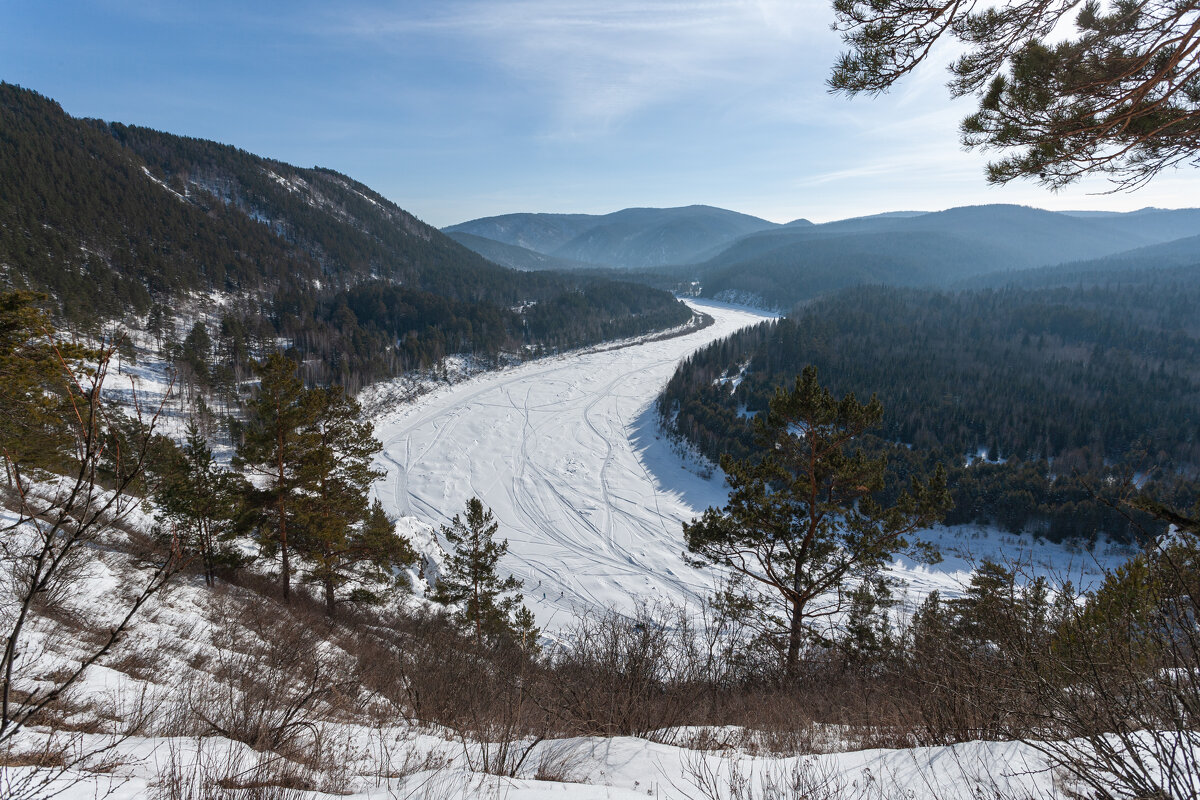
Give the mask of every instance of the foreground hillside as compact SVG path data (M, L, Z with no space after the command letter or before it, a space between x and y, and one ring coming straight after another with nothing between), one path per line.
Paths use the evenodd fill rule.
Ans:
M162 337L172 318L206 318L207 360L219 361L236 377L246 375L249 356L257 357L283 343L307 363L311 381L340 382L352 389L402 371L436 364L449 353L470 353L482 358L566 348L682 324L691 314L668 294L624 283L519 272L489 262L410 215L364 185L328 169L302 169L227 146L114 123L69 118L57 104L30 91L0 84L0 228L0 278L6 286L44 292L52 298L59 316L77 327L96 329L106 320L121 320Z
M957 744L899 745L902 735L867 724L822 724L816 707L791 706L793 717L761 707L738 715L739 724L682 724L705 718L672 687L668 699L656 699L681 668L665 662L638 667L633 628L613 629L623 640L586 655L557 654L563 666L551 675L500 653L486 656L528 683L523 697L512 680L480 671L471 650L430 619L396 614L331 625L307 603L287 608L243 585L205 589L201 580L184 578L142 612L141 620L102 666L93 667L70 697L56 704L52 715L1 751L0 775L7 798L46 796L83 800L100 796L120 800L383 798L670 798L776 798L821 797L863 800L900 796L923 800L961 800L999 792L1005 797L1058 798L1073 784L1038 747L1011 741L965 741ZM125 555L110 553L93 565L74 600L89 607L88 624L102 625L122 612L116 590L146 580ZM84 649L68 647L64 623L51 615L37 619L37 645L48 645L38 669L53 675ZM555 706L554 720L542 719L534 703ZM612 656L625 662L619 673L603 665Z
M1196 709L1190 649L1173 650L1138 620L1155 619L1157 598L1170 607L1182 585L1159 594L1153 581L1136 590L1115 571L1112 591L1080 599L1078 622L1045 594L1045 584L1021 586L999 565L982 564L953 602L925 602L906 633L884 634L885 649L855 649L850 640L806 650L804 680L784 686L748 644L753 628L719 608L646 606L627 615L581 612L555 641L478 643L438 607L406 595L331 620L319 600L300 590L284 604L262 566L223 572L214 586L146 534L152 521L137 504L127 504L92 534L27 619L6 720L22 718L18 730L0 729L0 784L6 798L273 798L620 797L875 800L891 797L949 800L994 796L1064 800L1095 790L1130 799L1142 785L1170 787L1161 797L1192 797L1200 744L1190 720ZM1136 616L1095 641L1080 641L1106 603L1131 603ZM8 535L22 529L21 501L8 491L0 521ZM20 575L5 563L5 591L20 590ZM1114 647L1124 656L1133 642L1139 659L1110 661ZM1181 709L1183 717L1163 716L1163 699ZM42 485L31 493L52 500L54 487ZM52 701L30 716L21 715L47 696ZM1157 674L1141 658L1168 670Z

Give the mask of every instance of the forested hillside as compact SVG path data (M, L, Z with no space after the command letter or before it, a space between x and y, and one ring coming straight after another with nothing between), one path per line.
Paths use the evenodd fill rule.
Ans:
M1061 537L1104 530L1122 537L1129 529L1122 516L1095 499L1091 490L1110 487L1109 478L1126 472L1150 475L1160 491L1177 492L1176 482L1200 469L1200 325L1193 311L1200 306L1200 284L1194 271L1143 274L1141 282L1096 287L947 293L874 287L851 289L798 310L792 317L746 330L697 354L678 370L660 399L660 410L673 430L713 458L726 451L743 458L751 449L750 417L764 409L776 386L785 385L810 363L835 393L878 394L887 412L872 447L892 450L893 470L902 474L918 464L947 463L956 503L950 522L990 521Z
M691 313L667 293L594 279L519 272L499 266L464 248L358 182L330 170L297 168L225 145L101 121L72 119L53 100L5 83L0 88L0 267L4 285L49 294L59 316L72 327L91 327L118 317L163 334L165 320L207 298L218 304L205 331L195 331L200 360L222 368L227 379L244 375L248 358L280 345L294 347L313 381L340 381L352 389L398 371L434 363L449 353L468 352L491 358L501 352L576 346L614 335L636 334L687 321Z
M983 250L975 243L938 233L916 232L876 232L829 236L790 237L782 242L770 238L745 240L697 269L705 296L748 295L762 304L785 308L804 300L850 286L873 284L900 286L935 286L972 274L976 269L999 270L1006 264L1006 252ZM765 244L774 244L768 249L759 249Z

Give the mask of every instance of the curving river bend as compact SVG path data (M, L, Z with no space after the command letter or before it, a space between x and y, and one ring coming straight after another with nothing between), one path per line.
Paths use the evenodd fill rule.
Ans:
M722 505L726 492L719 477L706 479L684 468L682 460L657 433L653 402L680 360L706 344L769 318L761 313L705 301L689 301L693 308L714 317L713 325L685 335L613 349L567 354L480 376L420 398L415 404L394 411L377 424L376 434L385 445L380 461L388 476L375 490L390 513L440 525L462 511L468 498L477 496L494 512L510 550L501 567L524 581L527 601L542 625L565 621L571 608L604 606L628 607L636 598L686 600L711 591L713 578L684 564L681 525L709 505Z

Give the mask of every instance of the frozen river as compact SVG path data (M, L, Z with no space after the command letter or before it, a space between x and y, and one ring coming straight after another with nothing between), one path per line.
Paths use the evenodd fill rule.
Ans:
M388 511L399 517L410 532L446 524L475 495L491 508L511 549L501 568L523 580L527 602L543 626L556 627L570 620L570 611L586 607L629 607L636 598L693 601L712 592L713 574L686 565L681 525L711 505L722 506L727 494L720 475L707 479L685 468L682 459L658 433L653 402L679 361L705 344L768 318L749 310L695 300L690 305L715 319L710 327L674 338L539 360L442 388L381 417L375 429L385 448L379 462L389 474L375 489ZM1099 565L1123 558L1124 553L1090 553L1022 540L992 530L928 531L941 544L948 560L933 568L898 560L893 571L911 584L913 600L936 588L948 595L958 594L973 562L981 556L1019 560L1032 573L1078 580Z
M708 343L768 318L761 313L695 300L690 305L714 318L713 325L685 335L618 348L555 357L484 375L427 396L383 418L375 431L386 447L381 462L389 476L376 490L388 511L438 525L447 522L474 495L491 508L510 547L504 568L523 580L530 605L543 625L558 611L584 606L628 605L633 597L687 599L711 589L711 575L688 568L680 557L683 546L681 525L711 504L722 505L726 493L719 477L706 479L686 469L665 440L658 438L653 402L681 359Z

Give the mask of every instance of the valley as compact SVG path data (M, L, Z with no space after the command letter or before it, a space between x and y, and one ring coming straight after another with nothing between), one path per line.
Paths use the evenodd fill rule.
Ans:
M1200 2L917 6L856 0L817 3L366 2L351 4L23 4L6 15L0 85L0 800L620 800L1195 800L1200 797L1200 401ZM850 107L844 98L884 94L912 71L910 89ZM924 71L951 52L948 86Z
M761 312L707 300L689 300L692 310L713 316L714 324L693 333L624 347L575 352L477 376L381 414L375 427L384 447L377 464L388 473L374 490L410 538L436 549L433 534L476 496L492 510L510 547L501 569L524 581L523 597L541 625L551 630L571 624L580 612L614 608L628 612L640 601L694 606L713 594L717 577L712 571L692 568L683 557L682 525L710 506L723 506L728 492L719 469L706 478L661 432L653 403L680 361L706 345L770 318ZM929 530L922 538L936 541L945 551L945 561L935 567L897 559L890 572L910 587L909 608L934 589L949 597L961 595L977 559L989 557L1018 563L1058 584L1067 578L1091 586L1103 567L1112 567L1128 557L1129 550L1103 541L1092 551L1004 534L986 527Z

